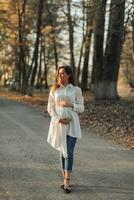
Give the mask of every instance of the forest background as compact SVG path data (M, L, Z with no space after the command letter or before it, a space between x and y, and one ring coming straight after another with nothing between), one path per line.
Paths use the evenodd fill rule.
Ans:
M87 128L94 128L95 131L106 136L110 139L114 140L131 148L134 148L134 97L133 93L134 89L134 4L133 0L55 0L0 0L0 67L1 91L1 95L31 103L40 107L46 107L49 88L54 83L55 71L60 64L70 65L74 71L77 84L82 88L85 99L85 111L81 118L82 125Z

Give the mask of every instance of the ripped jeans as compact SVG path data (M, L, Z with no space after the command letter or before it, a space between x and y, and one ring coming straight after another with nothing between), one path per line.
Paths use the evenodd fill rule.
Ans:
M69 171L71 172L73 168L73 153L75 145L77 139L76 137L72 137L68 135L67 136L67 155L68 155L65 159L61 153L60 156L61 167L63 171Z

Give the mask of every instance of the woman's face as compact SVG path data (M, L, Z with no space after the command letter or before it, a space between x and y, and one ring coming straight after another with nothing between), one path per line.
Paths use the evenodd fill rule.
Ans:
M68 84L69 82L70 75L67 74L64 68L60 68L62 69L59 69L58 74L58 83L64 85Z

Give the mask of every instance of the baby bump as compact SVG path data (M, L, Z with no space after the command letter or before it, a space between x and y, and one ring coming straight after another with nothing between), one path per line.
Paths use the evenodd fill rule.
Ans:
M58 108L57 109L57 114L64 118L65 117L71 118L71 111L72 109L65 107L60 107Z

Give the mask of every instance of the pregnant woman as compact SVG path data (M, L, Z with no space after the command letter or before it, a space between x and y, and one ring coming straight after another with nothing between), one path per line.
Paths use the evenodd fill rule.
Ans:
M61 186L61 188L63 188L66 193L70 193L71 191L70 182L71 174L73 167L73 153L75 145L77 138L81 138L81 132L79 120L78 113L82 113L84 110L84 103L81 89L77 86L75 84L73 72L70 66L59 66L56 73L56 78L55 85L51 88L48 100L48 105L47 110L51 117L51 120L48 135L47 141L56 149L60 151L60 156L62 172L64 178L64 182Z

